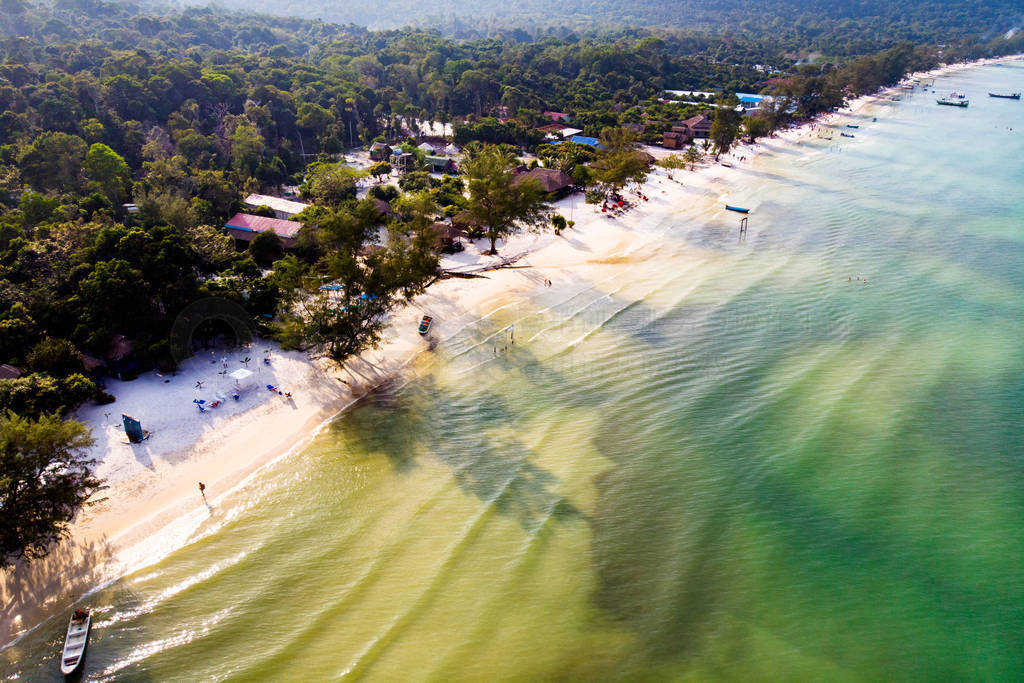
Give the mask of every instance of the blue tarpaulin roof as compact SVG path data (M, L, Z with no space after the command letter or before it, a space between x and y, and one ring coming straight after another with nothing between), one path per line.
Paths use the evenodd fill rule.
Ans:
M583 136L576 135L571 137L570 141L578 144L582 144L591 146L596 148L601 146L599 140L595 138Z
M736 93L736 94L741 103L750 103L754 104L762 102L765 98L765 96L761 95L745 93Z

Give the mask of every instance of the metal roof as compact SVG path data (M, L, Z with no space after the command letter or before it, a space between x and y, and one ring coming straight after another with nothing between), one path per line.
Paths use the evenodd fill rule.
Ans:
M255 207L263 205L270 207L273 211L295 216L309 206L308 204L276 197L259 194L250 194L243 202L248 206Z

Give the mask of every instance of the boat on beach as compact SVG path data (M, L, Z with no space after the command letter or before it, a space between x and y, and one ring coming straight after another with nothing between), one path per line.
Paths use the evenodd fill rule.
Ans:
M988 92L989 97L1006 99L1021 100L1021 93L998 93Z
M935 101L940 105L952 106L965 108L969 106L969 100L957 98L956 99L946 98L940 98Z
M742 213L748 213L751 209L742 207L730 205L725 205L726 210Z
M842 137L853 138L856 136L855 135L844 132L840 132L840 134Z
M424 315L421 319L418 328L418 333L421 335L426 335L430 328L432 323L432 317L428 315Z
M847 124L846 126L847 128L858 129L859 127L859 125L851 124Z
M81 665L87 644L91 621L91 615L87 610L76 609L70 619L61 659L61 672L66 676L74 673Z

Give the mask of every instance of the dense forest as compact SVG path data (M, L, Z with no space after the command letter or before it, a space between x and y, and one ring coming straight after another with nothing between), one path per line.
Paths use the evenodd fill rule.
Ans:
M337 0L305 6L277 0L261 4L261 10L280 15L296 15L338 23L352 23L379 29L412 26L441 28L446 34L463 40L498 35L523 42L547 34L573 32L583 35L629 27L688 30L719 35L728 40L770 40L779 51L806 50L847 57L885 49L904 41L919 43L955 43L964 39L1001 34L1021 24L1024 7L1011 0L764 0L754 3L744 0L569 0L556 5L538 0L523 0L513 3L490 0L387 0L371 4ZM239 0L225 0L224 7L245 10L251 6ZM190 0L191 5L207 4Z
M716 152L726 151L742 133L754 138L940 62L1024 50L1023 35L988 35L1012 24L1012 6L966 3L861 4L856 11L827 13L831 3L764 3L753 18L736 3L692 4L678 10L655 4L644 10L648 28L614 27L604 20L584 31L550 22L531 34L507 27L467 41L434 29L383 30L199 8L171 12L159 7L79 0L33 5L22 0L0 0L0 364L22 373L0 381L1 495L15 489L13 472L47 449L78 474L37 500L55 504L34 518L44 529L4 527L0 566L25 551L40 552L97 483L74 461L72 444L86 441L74 428L63 437L50 416L66 414L87 400L110 401L92 360L111 359L113 340L132 340L132 372L176 364L167 337L175 317L193 301L218 296L240 304L263 333L293 347L316 348L340 363L378 340L389 313L436 278L441 241L435 222L464 212L492 242L521 224L550 222L539 187L516 178L517 156L530 151L598 196L644 174L633 135L655 142L678 121L702 111L715 119L710 135ZM271 232L262 233L242 250L222 228L249 192L275 193L294 185L313 206L295 218L304 225L290 250ZM413 167L394 185L379 185L357 200L357 180L368 174L345 163L345 153L383 141L412 153ZM463 176L430 177L413 139L420 120L453 122L455 142L464 145ZM565 112L585 134L602 139L602 151L579 145L538 148L547 111ZM772 105L742 121L733 108L735 91L765 91L777 96ZM716 90L721 106L665 101L665 89ZM0 498L7 521L33 517L13 513L21 498ZM393 169L382 161L368 175L386 177ZM878 22L903 11L890 32ZM607 20L610 5L586 5ZM324 281L335 283L329 300L318 288ZM828 58L801 60L811 50L824 51ZM656 26L651 15L661 11L669 20ZM683 9L700 20L684 22Z

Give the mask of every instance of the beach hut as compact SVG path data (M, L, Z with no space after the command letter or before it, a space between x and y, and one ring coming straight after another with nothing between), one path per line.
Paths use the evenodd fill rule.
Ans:
M437 236L438 242L446 252L455 252L462 251L464 247L461 240L464 233L459 228L452 224L444 222L434 222L431 227Z
M378 161L387 161L391 156L393 151L391 147L381 142L374 142L370 147L370 151L369 155L371 160Z
M454 162L450 159L446 157L428 155L425 158L426 163L430 165L432 172L445 173L452 172L455 168Z
M138 376L139 365L134 355L132 341L126 336L122 334L116 334L111 339L104 357L110 375L122 381L131 380Z
M558 193L569 189L573 186L574 182L573 178L568 174L560 170L537 167L518 175L514 182L517 183L526 178L534 178L539 182L540 186L545 193Z

